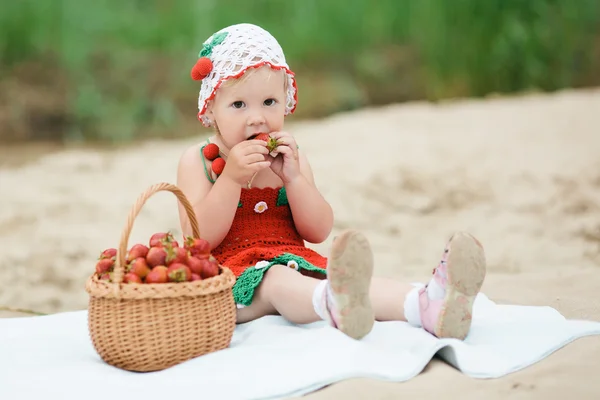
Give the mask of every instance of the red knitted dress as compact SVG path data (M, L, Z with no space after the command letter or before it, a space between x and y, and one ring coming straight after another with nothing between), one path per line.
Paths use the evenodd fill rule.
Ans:
M219 246L212 250L212 254L221 264L230 268L235 275L239 276L249 267L254 267L259 261L269 261L285 253L289 253L301 257L312 265L321 268L326 268L327 259L315 251L307 247L295 227L285 191L285 188L254 188L250 189L242 189L240 200L232 225L228 233Z

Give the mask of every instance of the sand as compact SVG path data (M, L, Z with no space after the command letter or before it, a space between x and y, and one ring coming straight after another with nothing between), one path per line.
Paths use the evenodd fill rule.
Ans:
M288 127L311 160L317 184L335 209L335 233L350 226L365 231L376 252L376 274L411 281L428 279L447 238L454 230L466 230L477 236L485 245L489 272L482 290L496 302L553 306L568 317L600 320L600 159L600 89L451 102L439 104L414 103L341 114L319 121L292 122ZM148 141L134 147L112 150L65 149L40 156L19 166L1 164L0 168L0 305L50 312L84 309L88 301L83 285L101 249L117 246L127 216L138 195L152 184L163 181L174 182L178 157L187 146L203 138L204 131L198 137L176 141ZM352 379L307 396L312 399L355 398L395 398L412 393L431 400L444 393L474 399L486 394L499 399L511 394L515 398L589 398L600 395L600 382L596 377L600 362L600 337L578 340L534 366L501 379L483 381L468 378L436 360L421 375L403 384ZM179 235L175 196L159 192L146 203L135 224L129 243L144 242L154 232L170 230ZM313 247L327 254L331 239ZM0 316L18 316L1 310Z

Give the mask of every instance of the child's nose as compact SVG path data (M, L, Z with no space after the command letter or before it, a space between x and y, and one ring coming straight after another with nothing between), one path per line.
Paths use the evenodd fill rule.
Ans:
M262 113L255 113L248 117L248 125L251 126L260 125L265 123L265 119Z

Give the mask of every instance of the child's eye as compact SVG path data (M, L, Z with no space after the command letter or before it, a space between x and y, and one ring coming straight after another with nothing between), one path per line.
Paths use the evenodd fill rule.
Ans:
M273 105L276 103L276 100L271 98L272 99L267 99L264 101L264 105L268 106L272 106Z
M243 107L244 106L244 102L242 101L236 101L232 103L232 107L238 109Z

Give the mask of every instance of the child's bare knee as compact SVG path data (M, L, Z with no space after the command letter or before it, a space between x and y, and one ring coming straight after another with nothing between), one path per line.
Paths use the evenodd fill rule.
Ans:
M281 283L287 282L288 277L284 277L291 273L298 273L283 265L277 264L272 266L271 266L264 276L263 280L260 285L260 295L269 300L273 298L273 296L279 296L283 293L285 293L286 285Z

